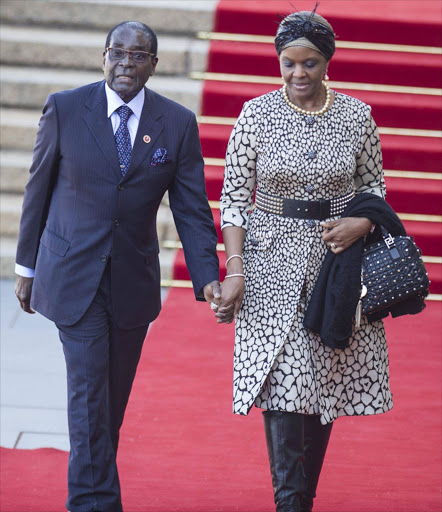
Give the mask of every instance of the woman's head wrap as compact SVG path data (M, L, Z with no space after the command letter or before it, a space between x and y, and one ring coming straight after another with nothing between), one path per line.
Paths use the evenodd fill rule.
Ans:
M322 54L327 60L331 59L335 52L335 35L332 26L321 16L315 13L318 3L312 12L308 11L304 11L292 13L282 19L278 27L275 42L276 50L279 56L284 49L293 46L304 46L315 50Z

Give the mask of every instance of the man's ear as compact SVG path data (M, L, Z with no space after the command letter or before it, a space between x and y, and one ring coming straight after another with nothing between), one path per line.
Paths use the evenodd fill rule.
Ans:
M158 57L154 57L156 58L152 59L152 71L151 75L152 77L155 72L156 67L158 63Z

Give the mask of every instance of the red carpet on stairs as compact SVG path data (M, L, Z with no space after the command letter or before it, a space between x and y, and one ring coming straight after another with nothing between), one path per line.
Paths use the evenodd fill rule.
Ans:
M359 49L344 49L339 50L333 58L331 67L341 81L352 82L366 82L368 76L370 83L375 83L421 87L442 87L442 76L440 72L440 55L434 54L422 54L417 61L411 60L407 53L395 52L376 52ZM280 77L279 63L273 45L264 45L260 43L220 41L211 42L209 71L220 73L232 73L232 69L237 69L240 74L253 75L260 71L260 75L275 77Z
M195 301L191 290L171 289L159 318L148 334L122 432L119 464L125 512L271 512L274 508L261 416L257 409L246 418L231 414L233 327L216 325L208 306ZM440 512L441 457L440 452L441 412L440 402L441 384L440 303L430 303L425 311L416 317L409 316L386 321L391 364L391 381L395 405L391 412L376 417L340 418L335 425L320 484L315 512ZM53 449L29 450L2 450L0 472L0 512L60 512L64 509L67 454Z
M331 24L340 39L349 41L428 46L442 46L442 34L440 30L441 9L440 2L432 0L353 0L321 0L319 11ZM292 2L285 0L258 1L250 0L221 0L218 5L214 31L217 32L253 34L274 36L279 15L283 16L293 11L292 4L298 11L311 10L314 6L315 0L299 0Z
M338 36L338 44L355 47L338 47L328 69L333 89L354 96L371 105L374 117L380 129L387 188L387 200L402 217L409 235L413 236L427 259L432 294L442 294L442 173L442 91L441 53L442 39L442 3L431 0L418 1L344 0L322 0L319 10L332 24ZM239 34L242 40L216 40L217 34L211 42L207 70L211 73L204 82L200 130L203 152L206 159L218 159L218 167L208 162L205 173L209 200L219 201L223 176L222 162L233 123L245 101L281 87L282 83L273 83L280 75L278 60L273 44L253 40L253 35L274 37L279 15L293 11L290 1L219 0L214 29L215 33ZM189 279L182 255L178 254L174 270L174 279ZM300 0L293 4L298 10L311 9L314 2ZM222 239L219 223L219 213L215 206L214 211L220 243ZM395 46L373 47L373 43ZM410 48L397 47L402 44Z

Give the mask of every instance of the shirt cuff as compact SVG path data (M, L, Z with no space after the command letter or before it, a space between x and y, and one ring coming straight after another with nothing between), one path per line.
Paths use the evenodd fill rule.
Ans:
M35 274L35 273L34 269L29 268L18 264L17 262L15 265L15 273L20 276L24 277L33 278Z

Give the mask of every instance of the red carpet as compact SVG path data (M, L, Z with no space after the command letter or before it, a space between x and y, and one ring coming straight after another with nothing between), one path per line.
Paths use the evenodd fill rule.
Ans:
M442 87L442 76L440 72L440 55L432 54L422 54L418 60L410 59L408 54L397 52L376 52L358 49L339 49L330 65L334 75L338 75L340 81L353 82L365 82L369 76L370 83L379 83L393 85L404 85L420 87ZM216 41L211 42L210 64L209 71L215 71L219 73L231 73L234 68L241 70L240 74L255 75L259 69L264 76L280 77L279 62L275 55L274 45L261 43ZM353 64L358 61L358 67Z
M233 326L216 326L207 305L194 302L191 290L173 289L169 294L160 317L149 333L123 428L119 461L125 512L269 512L273 510L271 486L260 413L254 409L248 418L231 414L231 387ZM431 302L422 314L387 321L387 326L391 363L391 377L395 403L393 411L376 417L342 418L336 422L314 512L440 512L441 354L440 334L441 326L440 304ZM64 503L67 454L53 450L13 450L1 449L1 512L62 512Z
M390 0L386 2L382 0L322 0L318 12L326 18L332 25L336 34L341 40L411 45L434 46L442 46L442 34L440 30L441 6L439 0ZM293 11L290 4L294 5L298 11L311 10L315 3L309 0L297 0L296 3L284 0L259 1L251 0L221 0L218 5L214 31L218 32L274 35L276 29L277 15L285 15Z

